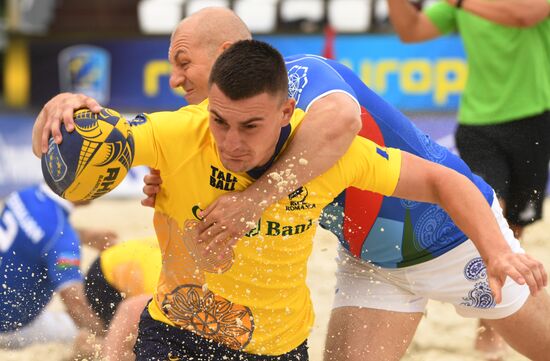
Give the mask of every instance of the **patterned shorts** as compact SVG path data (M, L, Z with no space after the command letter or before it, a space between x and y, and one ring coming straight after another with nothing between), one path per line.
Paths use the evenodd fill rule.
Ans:
M487 281L486 268L479 253L470 239L437 258L420 264L396 269L384 268L368 263L351 255L343 248L339 246L336 291L333 308L349 306L361 307L400 312L423 312L429 299L452 303L459 314L465 317L496 319L507 317L521 308L528 298L529 288L525 285L521 286L508 277L502 291L502 303L496 304ZM500 207L495 199L492 208L507 242L515 253L524 253L517 239L515 239L503 216Z

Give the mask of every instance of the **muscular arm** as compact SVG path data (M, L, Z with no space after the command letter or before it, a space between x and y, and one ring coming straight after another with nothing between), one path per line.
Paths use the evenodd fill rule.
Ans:
M389 9L390 20L397 34L403 42L418 42L432 39L442 35L437 28L426 15L417 9L407 0L387 0Z
M546 274L541 264L525 255L514 254L505 240L499 226L489 205L481 193L468 178L449 168L422 159L403 151L403 157L400 178L393 196L413 200L438 204L449 214L455 223L474 243L487 266L489 277L489 282L498 302L500 301L500 289L504 283L506 276L512 277L516 282L529 284L532 293L535 293L546 284Z
M92 310L86 299L84 292L84 286L82 282L74 282L61 289L59 293L68 313L79 328L86 328L96 334L101 335L104 331L104 325L102 321Z
M294 190L325 172L329 169L342 157L361 128L360 108L350 96L343 93L332 93L312 104L305 116L292 141L281 156L263 176L256 181L254 185L245 191L252 198L260 201L264 200L271 204ZM283 176L287 169L291 169L292 177L288 182L277 183L272 181L269 175L275 172ZM288 168L290 164L294 164L292 168Z
M496 0L492 1L488 0L463 0L462 9L501 25L516 27L531 27L544 20L550 13L550 3L546 0ZM457 0L447 0L452 6L456 5Z
M234 244L257 219L266 208L299 187L330 169L346 151L361 127L360 109L355 101L347 94L337 92L329 94L313 103L309 109L300 127L288 147L280 157L265 174L243 192L229 194L219 198L203 212L204 221L200 228L200 239L208 243L220 243L220 249L226 248L227 243L221 244L223 240L229 240L230 245ZM273 178L274 172L280 175Z

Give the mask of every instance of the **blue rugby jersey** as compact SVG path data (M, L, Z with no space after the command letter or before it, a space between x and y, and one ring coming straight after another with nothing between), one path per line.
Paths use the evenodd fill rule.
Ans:
M393 197L384 197L367 191L363 191L350 187L336 198L335 202L325 208L321 221L321 225L335 234L343 246L356 256L383 267L394 268L409 266L430 260L452 249L468 238L453 222L445 211L435 204L407 201ZM432 140L429 136L420 131L410 120L367 87L353 71L340 63L314 55L301 54L285 58L289 77L289 96L296 99L298 108L305 110L317 99L332 92L344 92L350 94L361 105L363 125L360 135L370 139L382 146L397 148L451 168L468 177L478 188L490 204L493 200L493 190L483 179L473 174L464 161Z
M68 215L73 206L53 193L46 185L27 188L11 194L6 200L4 208L0 215L0 332L12 331L26 325L36 318L50 300L54 291L61 289L70 282L82 281L79 265L80 261L79 238L69 222Z

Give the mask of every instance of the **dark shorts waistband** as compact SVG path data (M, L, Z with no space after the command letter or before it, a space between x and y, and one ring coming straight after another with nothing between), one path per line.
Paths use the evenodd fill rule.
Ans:
M146 307L141 316L139 327L138 337L134 349L136 356L136 361L175 360L213 361L226 360L253 361L308 361L307 341L304 341L301 345L285 354L275 356L257 355L231 349L224 345L198 335L190 331L171 326L159 321L152 319Z

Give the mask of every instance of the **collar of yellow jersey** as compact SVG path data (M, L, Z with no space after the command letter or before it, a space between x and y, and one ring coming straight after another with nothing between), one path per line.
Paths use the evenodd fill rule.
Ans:
M202 108L206 109L208 108L209 100L207 97L206 99L199 103L198 106Z
M282 150L291 133L292 128L290 122L289 124L281 128L279 139L276 146L274 154L266 164L262 166L254 168L246 172L252 178L256 179L260 178L271 166L275 160Z

